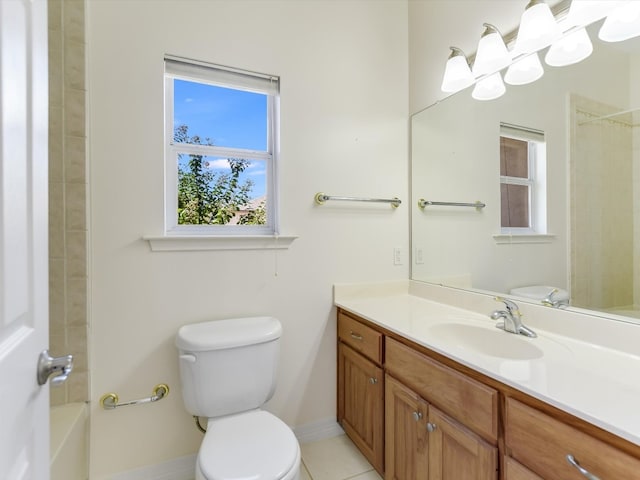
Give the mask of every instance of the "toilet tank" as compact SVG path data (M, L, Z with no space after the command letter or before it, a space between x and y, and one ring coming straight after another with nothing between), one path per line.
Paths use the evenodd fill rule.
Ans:
M282 330L280 322L274 317L251 317L212 321L187 325L180 328L176 337L176 345L179 351L179 364L183 398L187 411L194 415L210 418L246 411L260 407L271 398L275 389L280 338Z

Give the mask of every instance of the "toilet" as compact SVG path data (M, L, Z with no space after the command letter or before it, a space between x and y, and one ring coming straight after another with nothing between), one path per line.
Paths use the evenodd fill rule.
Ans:
M560 288L544 285L530 285L532 286L527 286L511 289L509 294L533 300L540 302L546 299L551 300L557 303L557 305L568 305L570 300L568 291Z
M300 467L300 447L291 429L280 419L261 408L272 396L275 389L280 338L282 330L280 322L272 317L253 317L212 321L187 325L180 328L176 337L176 345L179 351L179 367L185 409L192 415L207 418L206 432L197 456L195 480L298 480Z

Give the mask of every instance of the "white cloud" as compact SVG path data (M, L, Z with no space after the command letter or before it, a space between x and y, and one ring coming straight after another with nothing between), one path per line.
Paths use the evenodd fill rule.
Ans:
M255 176L261 176L266 174L266 171L263 169L258 170L249 172L248 171L248 175Z
M194 101L194 99L192 98L185 98L184 102L186 103L190 103Z
M228 159L217 159L212 161L208 161L206 165L208 167L206 168L217 169L224 169L228 170L230 169L230 165Z

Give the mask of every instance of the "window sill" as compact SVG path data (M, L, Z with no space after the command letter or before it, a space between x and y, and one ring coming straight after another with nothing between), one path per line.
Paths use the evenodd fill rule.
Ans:
M152 251L195 251L234 250L279 250L288 249L297 236L281 236L265 235L243 236L221 236L187 235L176 236L144 236L143 239L149 242L150 247Z
M497 245L498 244L533 244L552 243L556 239L556 235L552 234L494 234L493 237Z

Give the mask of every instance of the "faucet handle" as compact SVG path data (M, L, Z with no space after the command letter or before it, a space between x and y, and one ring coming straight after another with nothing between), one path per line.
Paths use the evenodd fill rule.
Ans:
M493 298L496 301L504 303L504 304L507 309L512 315L516 315L521 316L521 314L519 310L519 306L513 301L499 296L497 296Z

